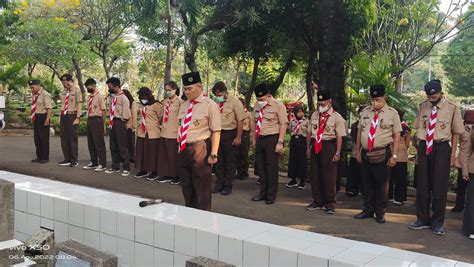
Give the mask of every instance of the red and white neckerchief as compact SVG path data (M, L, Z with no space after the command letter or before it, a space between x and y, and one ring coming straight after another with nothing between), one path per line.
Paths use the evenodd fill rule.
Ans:
M370 128L368 138L368 151L372 151L374 147L374 144L377 127L379 123L379 119L378 117L379 113L380 112L376 111L373 119L371 123L371 127Z
M38 98L41 93L42 92L39 92L32 97L32 102L30 118L32 123L35 121L36 105L37 100Z
M109 112L109 116L110 120L109 122L109 126L112 127L114 124L113 119L114 121L115 110L117 102L118 96L119 98L122 94L123 96L123 92L121 92L113 97Z
M168 122L169 118L169 114L170 108L172 101L171 99L168 99L166 103L165 107L164 122Z
M62 116L65 116L67 114L69 102L69 93L70 95L69 90L66 95L63 109L61 113Z
M322 149L322 139L326 125L327 122L329 117L329 113L328 112L324 112L326 113L319 114L319 127L316 134L315 138L315 142L314 146L315 154L319 154Z
M98 92L97 92L93 94L92 93L89 97L88 104L88 116L91 112L92 108L92 104L95 96Z
M249 111L248 110L244 105L244 111L245 113Z
M179 149L178 153L179 152L183 151L186 147L187 135L190 123L192 119L192 114L193 106L198 102L194 100L192 102L191 100L186 114L186 115L182 120L180 128L178 132L179 136L178 137Z
M437 107L435 106L433 106L430 118L429 125L426 136L426 155L430 155L432 151L434 139L434 135L437 121Z
M294 134L297 135L298 135L299 131L301 127L301 125L303 121L303 119L299 120L296 119L292 120L296 123L293 127L293 129L292 129Z
M146 112L147 106L143 106L141 109L141 120L140 127L141 127L143 132L146 134L147 130L146 123Z
M222 103L219 103L219 110L221 114L223 112L224 102L220 102Z
M258 116L255 132L255 138L258 139L260 135L262 125L263 121L264 110L268 105L267 103L265 106L260 108L259 113L259 118Z

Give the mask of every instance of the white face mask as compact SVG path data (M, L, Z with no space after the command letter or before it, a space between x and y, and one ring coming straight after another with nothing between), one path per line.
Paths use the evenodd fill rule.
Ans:
M263 107L262 108L268 104L268 101L257 101L257 103L261 106L259 107Z
M321 106L319 106L318 109L320 113L324 113L324 112L328 111L329 107L329 105L323 107Z
M149 101L150 100L143 99L139 101L144 105L146 105Z

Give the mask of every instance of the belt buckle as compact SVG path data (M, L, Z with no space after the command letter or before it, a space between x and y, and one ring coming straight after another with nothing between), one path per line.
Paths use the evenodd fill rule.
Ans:
M297 139L299 139L299 135L297 135L293 136Z

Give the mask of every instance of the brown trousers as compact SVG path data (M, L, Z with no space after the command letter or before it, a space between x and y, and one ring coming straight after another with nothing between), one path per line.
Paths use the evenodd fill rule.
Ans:
M34 127L34 141L36 149L36 158L40 160L49 160L49 146L50 130L50 126L44 126L45 121L47 116L46 114L35 114L35 119L33 127Z
M158 167L157 169L158 157L158 148L159 138L152 139L148 139L148 134L146 134L145 138L141 137L137 137L136 144L135 164L135 168L140 171L154 172L157 173Z
M72 162L78 162L78 125L72 125L78 114L67 114L62 116L60 120L60 137L62 150L64 157L65 161Z
M90 155L91 163L95 165L101 164L104 168L107 166L106 157L106 150L104 138L104 125L103 121L101 117L89 117L87 123L87 134L88 148Z
M115 118L113 126L110 132L110 148L112 159L112 168L116 169L120 169L120 164L121 162L124 170L130 170L129 157L129 151L127 145L128 144L127 135L126 122L121 120L120 118Z
M249 176L248 171L249 165L248 158L249 152L250 136L249 131L243 131L242 136L242 140L241 144L238 148L237 165L237 174L239 178L244 179L248 178Z
M235 176L238 150L238 148L232 144L237 134L237 130L222 130L221 135L218 156L218 161L216 165L216 173L217 177L216 182L216 187L221 188L232 188L233 182Z
M314 139L311 139L311 145L310 175L313 201L318 205L331 209L335 209L336 201L336 184L337 164L332 161L333 158L336 152L336 140L327 141L323 141L322 148L319 154L316 154L314 150Z
M194 143L188 143L185 149L178 154L178 173L181 183L182 190L184 197L186 206L203 210L211 210L212 192L211 188L212 184L212 175L211 166L206 162L210 153L210 140L205 140Z
M388 195L389 177L390 169L387 165L388 160L391 156L391 151L388 147L385 160L383 162L375 164L367 162L367 151L362 150L362 164L361 168L362 174L362 180L364 196L364 212L371 214L375 213L377 216L381 216L385 214L388 201Z
M279 154L275 152L275 150L278 140L278 134L273 135L260 136L256 143L255 157L256 161L256 166L258 170L258 174L261 182L260 187L260 191L259 196L267 200L271 201L275 201L277 193L278 187L278 178Z
M434 227L438 227L443 225L445 216L447 195L448 190L450 169L451 148L448 141L444 142L434 143L432 151L428 157L426 154L426 142L420 141L418 148L417 188L417 196L416 200L417 216L418 220L426 224L430 224ZM433 213L430 217L430 205Z
M172 139L166 138L160 138L158 146L158 160L157 164L160 176L165 177L171 177L173 178L178 176L177 169L178 145L177 138Z

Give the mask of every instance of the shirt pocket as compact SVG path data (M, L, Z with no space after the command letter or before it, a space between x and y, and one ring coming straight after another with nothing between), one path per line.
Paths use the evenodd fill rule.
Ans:
M370 124L370 118L367 117L360 120L360 126L361 130L365 130Z
M201 115L193 116L191 123L190 128L195 129L201 129L206 127L209 123L209 119L207 115L205 114L199 114Z
M447 129L445 128L450 128L451 126L452 121L452 117L449 114L443 115L439 117L438 116L436 128L443 130Z
M268 122L273 122L277 121L277 112L274 110L267 110L264 112L263 119L264 120Z
M380 128L385 130L392 129L394 124L394 123L393 119L383 119L380 123Z

